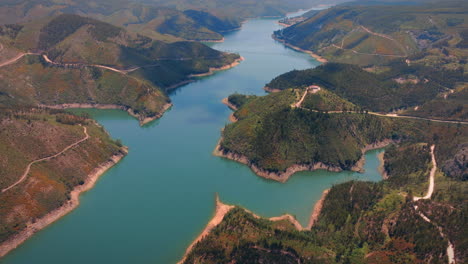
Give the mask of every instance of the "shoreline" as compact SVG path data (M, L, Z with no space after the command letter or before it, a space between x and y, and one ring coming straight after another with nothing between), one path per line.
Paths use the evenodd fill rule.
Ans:
M333 172L338 172L345 171L340 167L325 164L321 162L317 162L309 165L305 164L295 164L289 167L285 171L279 172L273 172L260 168L254 164L245 156L222 149L221 144L223 138L221 138L213 151L212 155L235 161L248 166L256 175L264 178L277 181L283 183L287 182L291 176L298 172L305 171L325 170ZM391 140L384 140L382 141L367 145L361 149L362 153L362 157L349 169L349 171L360 172L362 173L364 171L363 166L365 162L365 153L371 150L383 148L394 142Z
M192 242L186 250L183 257L177 264L182 264L186 259L189 254L192 250L194 246L209 234L212 230L214 228L220 224L224 218L224 217L229 211L235 207L235 206L222 203L219 198L217 194L216 196L216 204L215 211L214 215L203 230Z
M264 89L263 90L267 91L265 92L273 93L282 91L282 90L274 88L271 88L267 86L266 86L262 88Z
M324 190L320 199L315 204L310 217L308 225L306 229L311 230L311 229L317 221L320 214L322 210L325 199L328 194L330 190L331 189L328 189Z
M278 38L273 35L272 34L272 38L277 41L282 43L284 45L292 49L308 54L319 62L324 63L328 63L328 60L321 56L309 50L305 50L301 48L295 46L286 42L286 41L278 39Z
M231 110L236 111L239 109L236 106L229 102L228 98L223 98L221 102L230 108Z
M99 178L108 170L119 162L124 157L128 154L128 150L126 147L122 147L119 153L110 157L108 161L100 164L88 174L85 184L76 186L70 193L70 200L61 206L48 213L33 223L28 223L25 229L4 242L0 244L0 257L4 256L19 246L36 233L58 220L72 211L80 205L79 197L82 193L92 189Z
M225 204L221 202L218 195L216 195L216 205L214 215L203 230L190 244L187 248L181 260L176 263L181 264L185 261L195 245L209 235L212 230L222 222L226 214L236 207L238 207L250 214L255 218L260 219L266 219L273 222L284 221L282 220L288 221L299 231L304 231L311 230L314 221L313 218L315 216L318 218L319 215L323 206L323 203L330 189L326 189L322 194L321 198L316 203L310 217L309 224L304 228L295 217L290 214L284 214L280 216L267 218L258 215L247 209L238 206Z
M163 107L161 112L152 116L145 116L138 114L136 114L132 108L126 106L115 104L102 104L96 103L98 104L84 103L66 103L64 104L51 105L39 104L38 107L53 109L68 109L72 108L83 109L116 109L126 111L130 115L138 120L141 127L149 123L162 117L163 115L172 105L171 103L166 103Z
M208 72L197 74L191 74L187 77L191 78L196 77L200 77L209 76L215 73L215 72L227 70L232 68L240 64L240 62L245 60L245 58L241 56L240 57L230 64L225 65L220 67L210 67L208 71Z
M285 28L292 26L288 24L287 24L277 21L277 24Z
M222 101L222 103L229 107L232 111L237 111L238 109L235 105L231 104L228 100L228 98L223 98ZM238 119L234 116L234 112L232 112L229 116L229 118L230 122L234 123L238 121Z
M383 153L379 153L377 156L379 160L379 164L380 163L377 169L382 176L383 180L387 180L389 178L388 173L385 169L384 164L385 166L385 162L384 158L385 152L381 152Z
M194 42L200 42L215 43L223 43L225 40L224 36L222 39L216 40L197 40Z

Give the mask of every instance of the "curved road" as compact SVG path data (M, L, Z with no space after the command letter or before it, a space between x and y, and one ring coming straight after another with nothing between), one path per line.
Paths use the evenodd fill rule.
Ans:
M4 62L2 62L0 63L0 67L2 67L12 64L16 62L23 57L27 55L40 55L36 53L21 53L19 54L15 57Z
M54 158L62 154L68 150L76 146L85 141L89 138L86 127L83 127L85 136L84 138L68 146L61 151L53 155L35 160L29 163L27 166L25 171L19 180L8 187L3 189L0 193L3 193L9 190L24 181L29 173L32 165L36 163Z

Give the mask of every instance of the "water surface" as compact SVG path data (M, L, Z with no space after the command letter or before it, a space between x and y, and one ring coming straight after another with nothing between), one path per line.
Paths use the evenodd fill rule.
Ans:
M230 112L221 100L234 92L262 95L264 85L279 74L295 69L303 69L317 66L319 63L307 55L289 49L271 39L271 33L280 28L273 19L258 19L247 22L241 30L227 35L224 43L211 44L216 49L240 53L246 60L237 67L199 80L179 89L171 95L174 106L163 118L145 127L139 127L138 122L123 111L113 110L88 110L109 131L112 137L121 139L130 149L129 155L102 177L93 189L81 196L81 205L71 213L34 236L19 248L0 261L7 264L104 263L174 263L180 259L186 248L205 226L214 212L215 196L217 192L223 202L243 206L262 216L269 217L287 213L295 215L301 223L306 224L314 204L320 197L323 190L329 188L334 184L354 179L377 181L381 179L377 170L378 162L375 151L367 153L366 173L362 174L349 172L335 173L322 171L297 173L285 184L265 180L257 176L246 166L211 155L220 135L220 130L227 123Z

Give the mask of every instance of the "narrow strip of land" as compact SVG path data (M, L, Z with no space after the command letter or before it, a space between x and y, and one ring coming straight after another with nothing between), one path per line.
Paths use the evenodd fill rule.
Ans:
M86 127L83 127L85 136L84 138L66 147L61 151L53 155L38 159L35 160L31 162L27 165L26 169L23 174L19 180L8 187L3 189L1 192L4 193L24 181L27 177L30 171L32 165L36 163L54 158L62 154L68 150L76 146L85 141L89 138Z

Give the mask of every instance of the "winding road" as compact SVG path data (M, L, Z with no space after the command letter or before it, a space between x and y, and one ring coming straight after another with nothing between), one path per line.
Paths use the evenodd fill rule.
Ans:
M54 158L62 154L68 150L72 148L89 139L89 135L87 132L87 128L83 126L85 136L84 138L68 146L61 151L53 155L38 159L33 161L28 164L25 171L19 180L8 187L3 189L2 189L1 193L4 193L24 181L27 177L30 171L32 165L36 163Z
M417 205L415 205L414 208L420 217L425 221L434 225L438 229L439 233L442 238L447 238L448 244L446 251L448 258L448 264L455 264L455 253L453 244L450 241L445 235L442 228L436 224L432 222L429 218L420 211ZM426 195L422 197L413 197L414 201L431 199L431 197L434 191L435 183L435 174L437 170L437 165L434 152L435 148L435 145L431 145L431 157L433 165L430 172L429 182L429 186Z
M23 57L27 55L40 55L36 53L21 53L19 54L15 57L4 62L2 62L0 63L0 67L3 67L14 63L21 59Z

